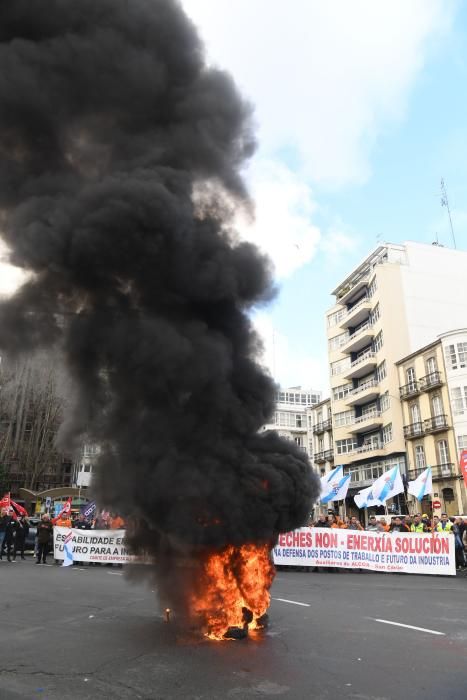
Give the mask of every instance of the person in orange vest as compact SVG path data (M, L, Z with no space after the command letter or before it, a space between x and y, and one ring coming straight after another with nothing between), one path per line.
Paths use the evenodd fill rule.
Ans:
M115 513L112 513L110 518L109 519L109 525L110 529L123 529L125 525L125 523L122 517Z
M53 522L55 525L60 527L71 528L72 526L72 522L68 514L64 514L66 515L59 515L57 520Z

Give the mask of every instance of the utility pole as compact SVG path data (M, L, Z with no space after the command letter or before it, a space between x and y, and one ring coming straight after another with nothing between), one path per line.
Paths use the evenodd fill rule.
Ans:
M441 205L446 206L448 213L451 231L454 246L455 250L457 248L451 215L448 199L447 192L445 185L444 179L442 177L441 182Z

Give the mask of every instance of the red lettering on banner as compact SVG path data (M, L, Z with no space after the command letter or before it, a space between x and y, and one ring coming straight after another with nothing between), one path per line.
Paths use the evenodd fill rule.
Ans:
M334 548L338 546L338 538L336 533L322 532L315 532L315 543L317 547L330 548Z

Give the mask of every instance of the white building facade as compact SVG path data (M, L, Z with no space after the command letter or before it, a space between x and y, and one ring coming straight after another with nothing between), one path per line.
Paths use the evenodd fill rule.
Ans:
M312 407L321 402L321 392L310 389L304 389L300 386L285 388L280 388L277 394L276 410L271 423L263 426L263 430L274 429L284 438L292 441L312 459L313 453L313 440Z

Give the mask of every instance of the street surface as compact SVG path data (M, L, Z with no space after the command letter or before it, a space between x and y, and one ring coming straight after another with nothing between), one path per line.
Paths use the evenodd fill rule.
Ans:
M365 573L307 573L279 570L272 592L271 626L263 638L224 642L197 641L177 635L176 625L165 623L153 593L147 584L128 582L120 569L113 567L61 568L53 566L34 566L30 557L24 562L0 562L1 619L0 700L89 700L102 699L187 700L269 698L324 700L465 700L467 693L467 577L461 574L453 578ZM387 623L391 622L421 628L427 631Z

